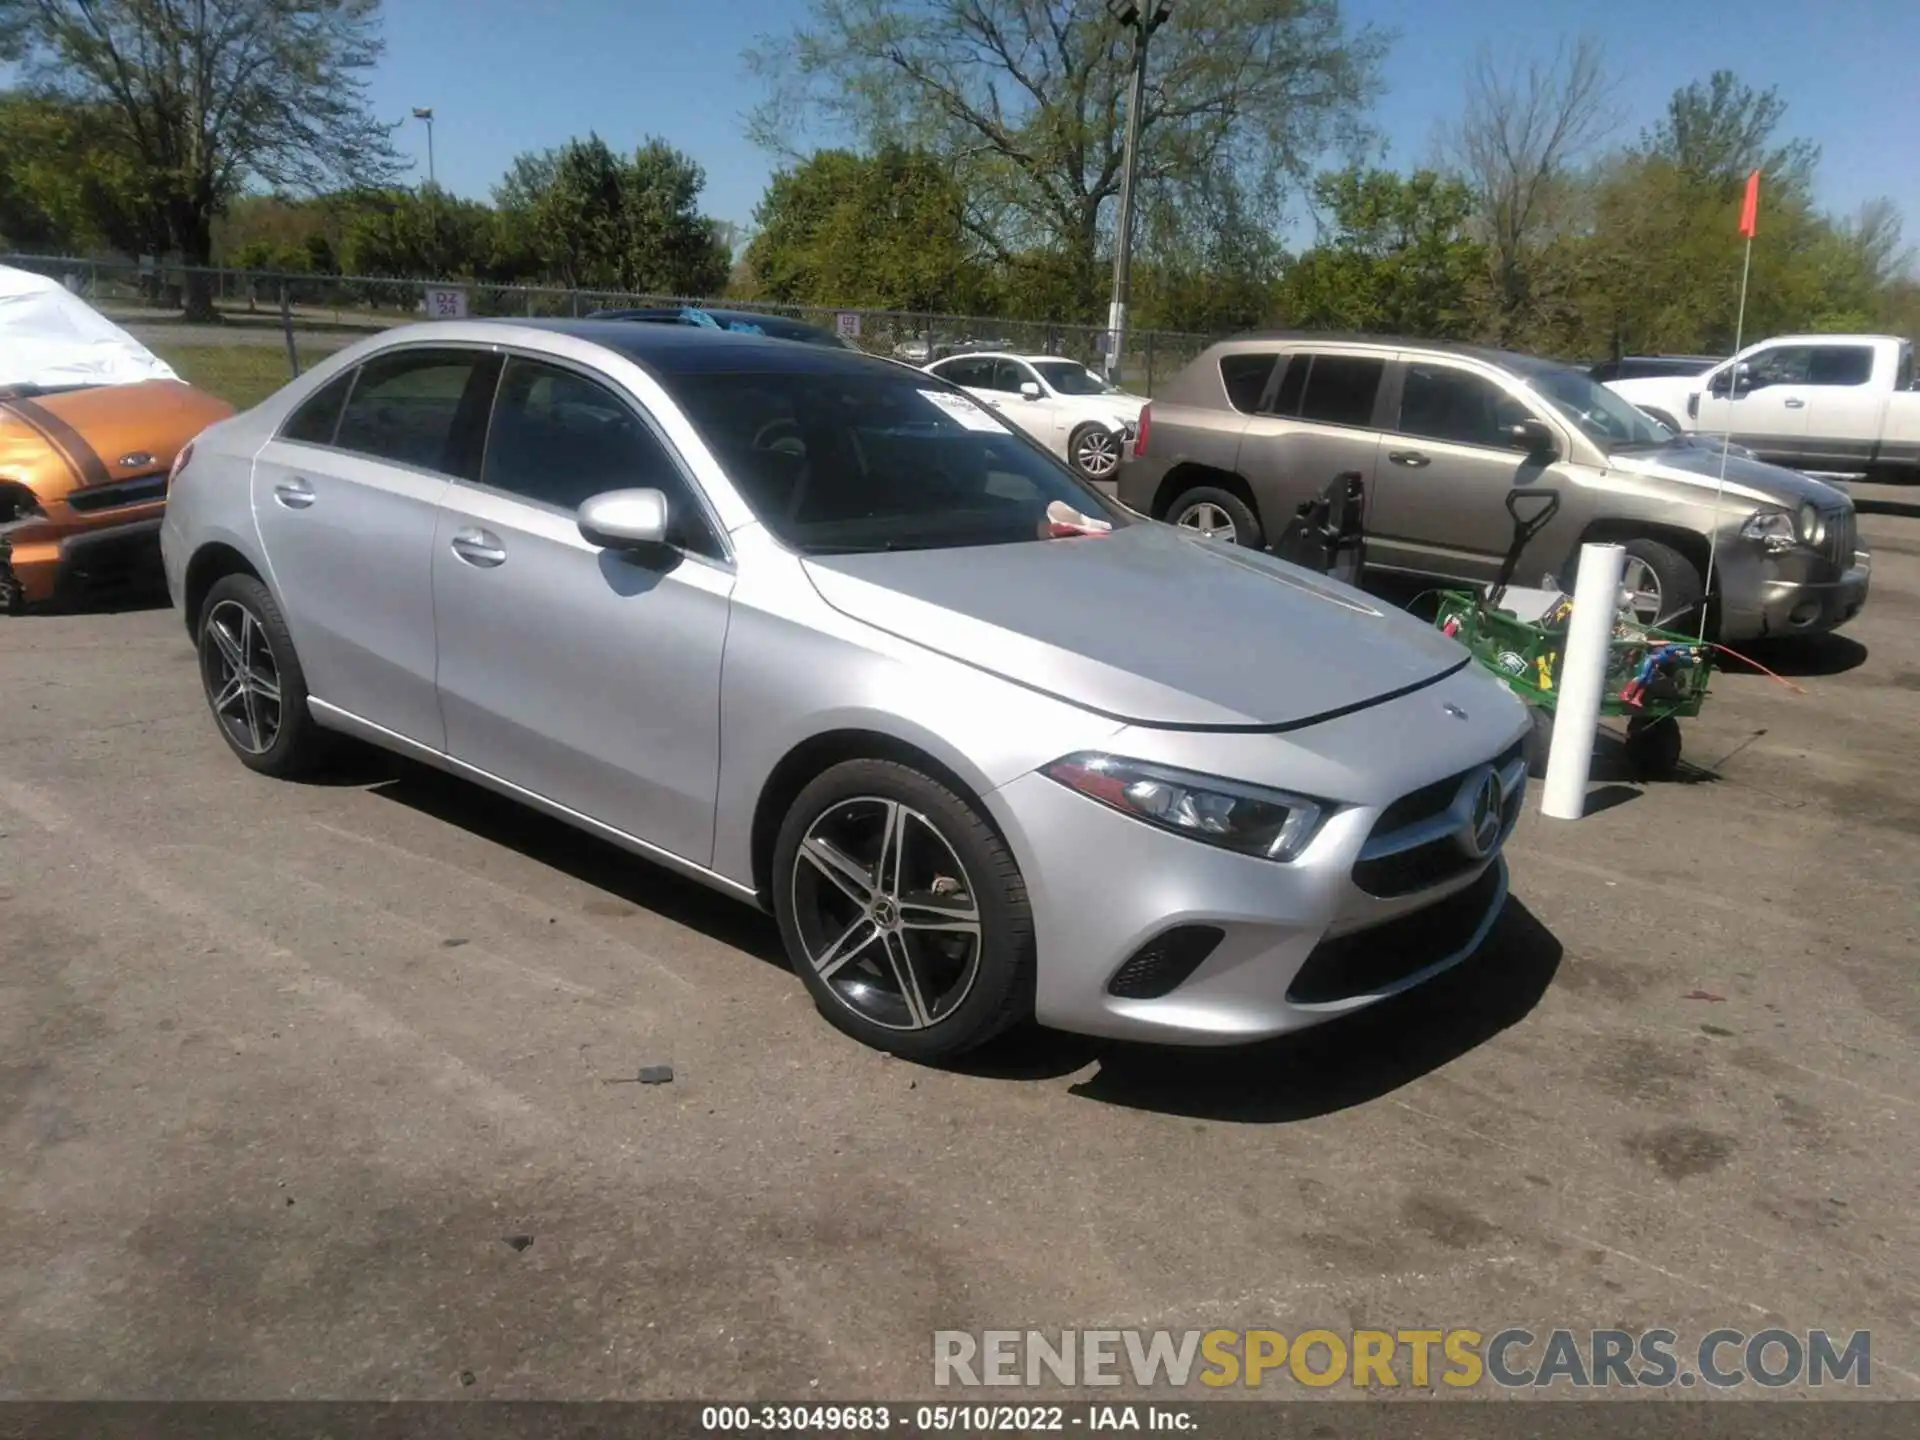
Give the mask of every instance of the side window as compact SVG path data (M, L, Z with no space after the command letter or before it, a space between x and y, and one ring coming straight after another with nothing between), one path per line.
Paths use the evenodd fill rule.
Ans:
M1774 385L1808 383L1812 351L1806 346L1782 346L1756 353L1749 361L1749 388L1755 390Z
M1466 370L1424 361L1406 365L1398 427L1400 433L1448 442L1506 449L1510 427L1529 417L1526 409L1492 381Z
M282 425L278 438L290 441L331 447L356 371L349 369L326 384L298 406Z
M1374 403L1385 369L1385 360L1371 357L1319 354L1312 357L1299 412L1300 418L1325 423L1364 427L1372 423Z
M1915 369L1913 348L1910 343L1902 343L1899 351L1894 388L1898 391L1907 391L1914 389Z
M570 370L519 357L508 359L494 406L480 477L482 484L533 501L571 511L591 496L615 489L652 488L664 492L672 519L670 538L684 549L717 558L722 552L705 519L694 492L666 448L629 405L607 388Z
M1808 383L1815 385L1852 387L1867 384L1872 374L1873 352L1868 346L1811 346Z
M1256 413L1278 357L1274 352L1223 355L1219 362L1222 381L1232 407L1243 413Z
M987 388L991 378L991 363L973 359L960 359L949 362L935 372L951 383L964 387L975 388Z
M1282 416L1292 416L1298 414L1308 375L1313 363L1312 356L1307 354L1296 354L1284 357L1286 369L1276 394L1271 413Z
M998 359L994 364L991 388L1008 393L1018 393L1021 384L1034 378L1026 366L1017 361L1009 359Z
M439 472L451 471L450 440L462 398L480 355L476 352L422 348L401 350L373 358L361 367L340 419L334 443L340 449Z

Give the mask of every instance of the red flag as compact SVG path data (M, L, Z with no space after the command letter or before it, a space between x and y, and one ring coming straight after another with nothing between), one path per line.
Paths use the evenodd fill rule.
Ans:
M1740 222L1740 233L1750 239L1755 236L1757 228L1757 217L1761 171L1755 170L1748 176Z

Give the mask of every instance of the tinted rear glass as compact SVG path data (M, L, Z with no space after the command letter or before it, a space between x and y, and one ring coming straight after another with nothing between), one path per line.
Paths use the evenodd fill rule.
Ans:
M1299 413L1302 419L1353 426L1366 426L1372 423L1375 399L1385 370L1385 360L1377 358L1320 354L1313 356Z
M1812 349L1809 370L1809 383L1814 385L1855 386L1866 384L1872 375L1873 350L1864 346L1817 346Z
M430 470L450 471L449 444L457 411L478 357L475 352L429 349L407 349L376 357L362 366L340 421L335 441L337 448Z
M291 414L281 429L281 439L320 445L332 445L344 403L356 372L349 369L314 393Z
M1221 376L1230 402L1235 409L1244 413L1256 413L1277 359L1276 353L1226 354L1219 359Z

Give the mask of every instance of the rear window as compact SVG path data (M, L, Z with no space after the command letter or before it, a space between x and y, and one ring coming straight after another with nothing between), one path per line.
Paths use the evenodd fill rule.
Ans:
M1868 383L1872 372L1873 350L1864 346L1816 346L1811 349L1808 384L1831 386L1858 386Z
M337 428L335 447L384 460L441 472L450 471L450 442L461 401L479 356L473 351L422 349L401 349L372 359L362 366Z
M1384 358L1320 354L1312 356L1299 411L1300 418L1324 423L1366 427L1372 423L1375 399L1385 370Z
M324 446L331 445L355 372L349 369L322 387L301 404L288 418L281 429L280 437L285 440Z
M1913 347L1909 342L1900 346L1895 385L1896 390L1906 391L1914 388L1915 373Z
M1275 352L1231 354L1221 356L1219 363L1222 380L1231 404L1241 413L1256 413L1278 357Z

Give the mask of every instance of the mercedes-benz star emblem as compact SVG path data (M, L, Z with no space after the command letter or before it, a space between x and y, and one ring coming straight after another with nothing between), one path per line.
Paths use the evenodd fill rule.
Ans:
M1460 832L1460 843L1469 855L1477 859L1488 855L1498 840L1504 821L1504 798L1498 774L1488 769L1475 785L1470 799L1466 823Z

